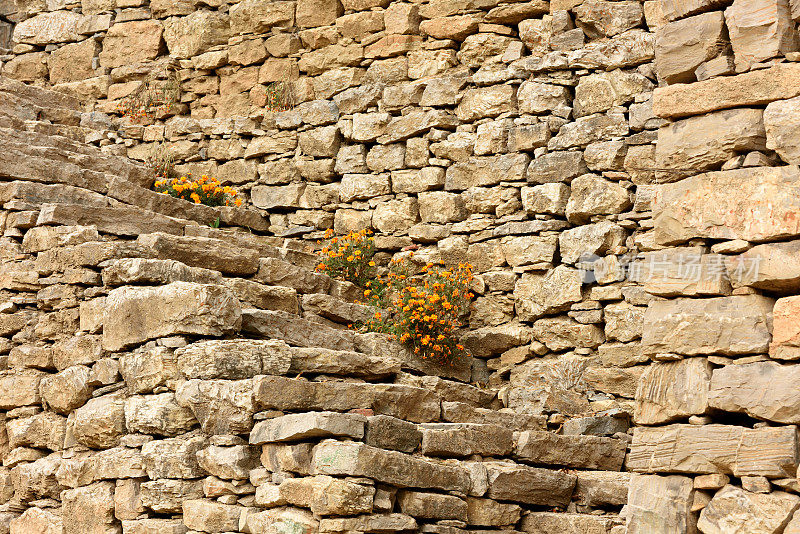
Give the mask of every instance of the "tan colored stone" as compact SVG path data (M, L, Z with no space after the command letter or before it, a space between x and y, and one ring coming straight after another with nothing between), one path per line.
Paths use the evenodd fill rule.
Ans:
M298 534L314 534L320 531L320 523L327 521L336 521L332 519L317 520L309 511L290 507L281 507L258 512L251 511L247 509L243 510L240 522L243 526L242 530L248 532L266 532L279 531L288 528ZM359 516L363 518L372 516Z
M244 508L239 506L222 504L222 503L201 499L187 500L183 502L183 510L184 523L188 528L205 532L225 532L238 530L240 516Z
M773 102L768 105L764 113L764 120L767 136L766 148L776 151L781 158L788 164L800 164L800 150L797 146L796 140L800 134L800 127L794 119L800 112L800 96L792 99Z
M798 462L796 447L797 438L794 427L768 427L756 429L715 424L702 426L678 424L662 427L635 427L630 452L627 459L627 468L635 472L658 473L692 473L701 474L714 473L731 474L737 477L750 475L765 476L769 478L781 478L796 469Z
M114 482L103 481L92 485L65 491L62 495L63 507L63 516L68 519L63 522L64 534L110 534L119 532L115 524L114 509Z
M497 156L471 157L466 161L457 163L447 168L445 179L445 189L451 191L458 191L467 189L471 187L495 185L503 181L521 181L525 179L526 168L530 159L526 154L519 153L515 154L506 154Z
M460 498L450 495L403 490L398 493L397 502L401 511L410 516L420 519L432 519L465 521L467 517L467 504Z
M793 365L782 365L776 362L757 362L740 365L730 365L714 370L708 395L709 407L729 412L745 413L753 417L786 424L793 424L799 421L796 408L798 401L794 394L797 390L796 384L800 377L800 370Z
M566 207L566 215L568 220L574 224L584 224L588 222L591 216L603 214L621 213L632 205L627 189L613 182L604 179L599 176L591 174L586 174L576 178L571 182L570 197Z
M800 223L794 215L800 208L800 173L796 166L774 168L758 167L708 173L689 178L673 184L666 184L655 192L653 203L656 242L664 245L681 243L695 237L707 237L715 239L740 239L757 242L793 237L800 234Z
M45 45L73 41L77 41L79 37L77 29L79 24L83 23L83 17L77 13L62 10L38 14L21 22L14 27L13 42L37 45Z
M165 21L164 32L164 39L171 55L178 58L187 59L205 52L216 45L227 43L231 32L227 18L215 12L204 10L197 10L185 17L171 17ZM236 6L240 7L246 2L242 2ZM231 19L233 25L234 16L232 12Z
M77 365L68 368L54 375L49 375L43 378L40 385L40 390L43 400L49 408L59 413L68 414L73 410L83 405L91 396L91 389L88 385L91 372L89 368L81 365Z
M174 393L163 393L157 395L135 396L129 397L125 402L125 423L128 431L163 436L174 436L190 430L197 422L191 411L176 402Z
M44 534L62 534L65 530L62 524L62 517L46 509L33 507L27 509L22 515L12 520L9 524L9 534L25 534L34 532Z
M562 126L557 135L551 138L548 144L548 150L553 151L564 150L575 147L584 147L592 143L626 135L628 134L629 128L628 122L623 115L617 112L611 112L607 114L595 114L579 118Z
M737 71L741 72L749 69L752 64L790 52L797 51L800 44L793 24L788 2L781 0L734 0L733 5L725 10L725 17L736 62Z
M471 15L460 15L450 17L439 17L422 21L419 28L422 33L436 39L452 39L458 41L462 41L468 36L478 31L479 19Z
M564 266L559 266L544 274L524 274L517 283L514 290L514 296L516 303L516 311L521 321L530 321L551 313L567 310L571 304L581 300L582 276L580 271Z
M81 407L74 411L73 434L76 441L88 447L102 449L116 446L125 431L125 413L123 400L115 396L104 396L91 399Z
M78 43L68 44L52 52L48 59L49 75L51 83L59 83L79 81L94 76L93 61L99 49L97 42L93 39L87 39Z
M500 85L491 87L467 90L457 108L456 113L459 119L466 122L486 117L493 117L516 109L516 92L514 87L510 85Z
M251 394L253 385L253 381L249 379L241 380L201 380L193 379L182 383L176 388L176 400L181 406L188 407L194 414L204 431L211 434L218 434L245 433L249 432L253 424L253 407Z
M162 38L163 28L160 22L151 20L143 20L114 24L108 31L103 41L103 49L99 56L101 65L110 68L119 67L133 63L151 60L156 58L162 50Z
M800 328L796 320L800 299L797 297L786 297L777 300L773 312L773 316L774 324L772 341L769 348L770 356L777 359L786 360L793 360L800 359Z
M575 116L579 117L605 111L615 106L623 105L632 101L636 95L649 92L653 89L653 84L642 75L617 69L608 73L599 73L581 77L575 91L574 110Z
M542 465L549 465L553 464L584 469L595 469L611 471L617 471L621 470L627 448L626 442L617 439L597 436L563 436L544 431L525 431L520 433L515 446L515 456L524 461Z
M729 108L767 104L777 100L789 99L800 95L800 64L786 63L736 76L725 76L690 84L680 84L655 89L653 99L653 110L656 116L670 118L691 116Z
M303 478L287 479L280 484L279 493L282 498L290 504L310 509L316 516L337 515L354 515L372 512L375 488L323 475Z
M238 301L228 289L220 286L195 284L187 282L174 282L158 288L138 288L126 287L113 290L108 296L104 318L103 344L106 349L113 351L154 338L178 334L202 334L218 336L228 332L238 331L241 323L241 309Z
M254 274L258 268L259 255L256 250L221 239L202 237L189 237L175 236L158 232L138 236L137 242L158 258L179 261L187 265L220 271L227 274L244 275Z
M626 523L628 534L696 534L697 517L691 510L694 494L691 478L680 476L662 476L633 474L628 494L628 506L629 512Z
M728 485L716 493L701 513L698 523L698 528L705 534L721 534L743 529L754 534L771 534L783 531L783 528L800 504L800 497L784 492L777 492L767 495L763 495L749 492L734 486Z
M549 506L564 506L569 502L576 483L576 476L565 472L525 466L509 462L501 462L484 462L487 472L488 489L486 496L492 499L502 501L509 501L526 504Z
M640 379L636 394L636 408L634 419L637 424L649 425L666 423L693 415L702 415L707 411L709 404L709 391L712 371L710 363L704 358L689 358L676 362L657 362L650 365Z
M698 15L674 22L670 22L659 28L656 34L655 65L658 76L669 84L680 83L690 83L696 81L695 70L702 64L720 55L727 45L727 29L722 11L715 11Z
M549 512L530 512L523 517L521 528L524 532L536 534L547 534L557 532L567 534L603 534L611 531L612 521L605 517L585 514Z

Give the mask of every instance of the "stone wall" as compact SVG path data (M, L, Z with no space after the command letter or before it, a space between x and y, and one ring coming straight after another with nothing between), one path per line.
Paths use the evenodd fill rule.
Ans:
M451 381L470 382L492 392L490 407L526 421L502 424L521 430L551 429L555 435L625 432L631 415L637 427L625 469L631 473L631 501L623 512L628 532L695 532L730 532L737 522L780 533L797 507L794 360L798 349L795 294L800 293L798 199L800 76L796 2L773 0L533 1L327 2L118 2L0 4L16 27L12 53L2 57L2 74L74 95L90 113L75 121L93 129L72 134L110 154L144 160L163 142L172 148L181 170L214 174L244 191L249 211L222 210L224 225L249 227L279 250L309 250L299 240L288 247L268 235L316 240L324 229L376 229L381 262L412 248L418 260L471 261L479 275L466 343L476 358L451 369L433 369L392 348L404 371L394 380L439 391L444 403L465 402ZM5 236L20 245L30 224L95 225L101 234L131 238L151 232L179 233L171 220L143 229L140 216L10 204ZM181 105L141 126L115 118L116 106L150 69L174 68L181 83ZM502 524L525 530L605 532L624 499L587 505L577 494L555 527L545 519ZM117 184L97 191L117 202L206 224L221 213L160 204L144 190ZM309 273L263 258L270 266L246 274L250 280L315 294L326 293ZM248 337L281 338L293 346L324 344L311 325L277 320ZM272 81L291 81L299 105L278 114L264 110L265 92ZM353 309L302 298L301 312L339 322ZM371 341L335 337L334 349L370 353ZM0 138L0 164L11 168L21 148ZM17 164L2 179L53 181ZM185 249L168 241L158 259L196 261L173 253ZM312 261L271 251L268 257L309 268ZM87 188L86 176L64 173L60 183ZM531 464L588 467L542 457ZM477 422L476 415L458 419L441 412L446 423ZM556 443L546 448L579 456L574 447ZM515 461L528 445L516 434ZM592 524L592 508L611 513ZM420 373L444 376L424 385ZM360 459L369 454L355 449L342 455ZM10 339L6 351L31 342ZM200 232L200 226L184 224L182 232ZM537 503L524 503L526 512L538 513ZM307 409L347 411L324 404ZM148 279L153 286L172 279Z

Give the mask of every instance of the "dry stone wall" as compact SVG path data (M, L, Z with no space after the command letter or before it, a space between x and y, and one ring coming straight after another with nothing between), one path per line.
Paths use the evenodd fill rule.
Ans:
M513 529L532 532L794 532L799 526L796 374L792 361L798 358L799 218L800 6L793 0L462 1L394 2L375 0L192 2L94 1L44 3L0 0L0 48L14 25L1 75L68 93L78 101L31 93L7 81L4 104L16 106L0 144L0 178L6 187L3 289L11 298L1 354L7 355L8 428L36 428L37 441L16 441L5 490L30 485L21 473L51 469L58 491L15 495L5 518L28 529L98 507L103 529L158 529L260 532L282 529L362 531ZM469 261L477 268L476 297L464 339L474 359L444 370L417 361L381 338L350 333L336 327L370 312L353 304L354 290L311 272L310 244L331 226L338 232L373 227L382 262L413 249L418 260ZM182 172L211 173L245 192L246 210L205 209L148 194L149 179L121 156L143 161L162 144L170 147ZM181 87L179 106L140 125L116 118L117 105L153 70L175 71ZM67 373L59 343L83 347L84 331L101 355L77 362L65 381L81 390L76 399L45 400L40 375ZM287 112L264 111L269 82L290 82L298 104ZM85 453L94 473L69 485L54 463ZM109 450L142 458L145 474L102 471ZM157 371L122 372L128 352L154 358ZM121 517L107 505L119 495L137 505L135 517ZM151 458L174 454L198 465L147 466ZM65 440L37 435L65 417ZM229 228L250 228L253 234L205 229L217 216ZM134 327L130 323L152 308L164 314ZM577 469L574 485L555 467ZM290 348L252 344L264 340L284 341ZM633 440L623 465L618 452L629 438ZM196 358L176 368L186 347ZM111 419L96 424L93 411Z

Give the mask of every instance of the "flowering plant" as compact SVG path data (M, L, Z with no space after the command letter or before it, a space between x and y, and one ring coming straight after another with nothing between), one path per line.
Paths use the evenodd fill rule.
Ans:
M457 342L456 330L464 326L463 318L467 315L472 294L469 290L473 277L471 264L463 263L450 270L441 265L427 264L417 276L411 276L409 268L400 260L391 262L387 276L369 282L364 294L372 304L389 310L391 317L384 317L382 312L377 312L372 320L363 326L368 330L392 334L400 342L408 345L423 358L436 360L440 363L450 363L465 353L464 347Z
M179 83L176 73L164 70L164 72L151 72L132 93L118 104L117 108L120 113L135 123L161 115L169 113L174 105L178 102L180 94ZM163 77L167 79L157 79Z
M277 81L271 83L266 86L265 94L266 100L265 106L268 111L277 112L291 110L294 106L295 99L292 87L288 82L282 81Z
M376 276L376 267L373 258L375 251L374 238L369 230L365 229L359 232L349 232L346 236L334 237L332 230L326 231L325 238L330 241L321 249L322 260L317 266L317 271L326 273L331 276L341 278L363 288Z
M228 186L221 186L219 181L215 178L202 175L198 180L193 180L191 174L178 178L157 180L154 187L160 193L196 203L214 207L219 206L227 206L232 203L236 206L240 206L242 202L236 190Z

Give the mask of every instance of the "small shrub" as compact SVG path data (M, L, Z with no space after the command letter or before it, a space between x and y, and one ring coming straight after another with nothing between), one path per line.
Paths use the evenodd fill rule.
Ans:
M189 175L178 178L164 179L155 182L156 192L196 203L214 207L231 205L240 206L242 202L236 190L227 186L221 186L217 179L203 174L199 179L195 180Z
M418 275L411 275L409 266L402 260L392 262L387 276L369 281L364 294L372 304L388 310L389 317L378 311L372 320L362 326L365 330L387 333L410 348L424 359L431 359L441 364L450 364L467 353L457 339L456 331L465 325L463 318L467 315L473 295L469 289L473 279L471 264L463 263L451 269L441 265L427 264Z
M351 232L344 236L334 238L332 230L328 230L324 236L330 241L321 249L322 259L316 270L350 282L364 289L370 280L374 279L377 272L373 257L375 253L374 238L369 230L363 230L359 232Z
M166 67L161 69L155 69L148 74L131 94L120 102L118 109L123 116L128 118L137 123L147 118L153 118L159 114L169 113L174 105L179 101L180 93L180 84L175 72Z
M266 98L265 108L269 111L276 112L291 110L295 104L294 92L290 83L285 81L276 81L267 85L265 90Z

